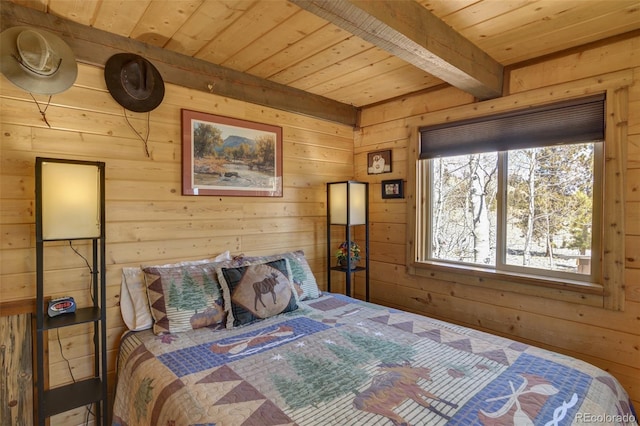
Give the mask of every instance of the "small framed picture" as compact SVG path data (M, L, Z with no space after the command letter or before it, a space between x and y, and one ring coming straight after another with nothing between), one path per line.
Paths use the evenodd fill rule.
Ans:
M375 174L390 173L392 170L391 166L392 166L391 158L392 154L392 150L386 150L373 152L368 153L368 165L367 170L368 174Z
M404 198L404 181L401 179L394 180L385 180L381 181L382 189L382 198L385 199L400 198Z

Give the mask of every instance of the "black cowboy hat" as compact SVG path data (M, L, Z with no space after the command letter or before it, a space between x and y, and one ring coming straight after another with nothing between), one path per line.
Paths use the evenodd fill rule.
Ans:
M106 61L104 75L107 88L114 99L126 109L136 112L147 112L153 110L162 102L165 92L163 80L159 72L149 61L138 55L130 53L120 53L112 56Z

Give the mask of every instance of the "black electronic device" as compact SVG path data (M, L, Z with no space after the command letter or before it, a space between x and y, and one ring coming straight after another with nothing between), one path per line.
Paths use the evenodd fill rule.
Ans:
M73 297L68 296L49 300L48 306L47 313L49 317L54 317L62 314L73 313L76 311L76 304Z

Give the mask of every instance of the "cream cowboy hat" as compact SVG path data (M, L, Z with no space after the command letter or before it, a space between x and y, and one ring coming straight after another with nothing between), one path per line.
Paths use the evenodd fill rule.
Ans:
M77 65L73 51L61 38L54 34L44 30L23 26L15 26L7 29L0 34L0 71L14 84L20 88L31 93L47 95L53 95L64 91L73 85L77 76Z

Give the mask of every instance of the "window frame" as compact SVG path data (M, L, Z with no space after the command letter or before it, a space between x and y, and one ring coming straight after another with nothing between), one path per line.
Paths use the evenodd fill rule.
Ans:
M616 310L624 310L624 270L625 266L624 227L624 192L625 188L628 103L628 87L633 81L633 76L627 70L606 75L583 79L506 96L497 99L474 103L421 115L412 130L411 138L414 148L409 150L409 164L416 165L408 169L407 197L410 201L407 210L407 271L410 275L552 299ZM426 248L424 244L425 216L425 183L417 178L423 171L424 164L419 158L420 139L418 126L422 127L467 119L473 119L511 111L524 106L541 106L567 100L575 99L599 93L605 93L605 141L603 145L602 178L602 193L607 195L601 199L601 229L592 231L601 233L600 265L592 282L560 278L543 278L531 274L490 270L478 267L447 264L435 261L422 261Z

